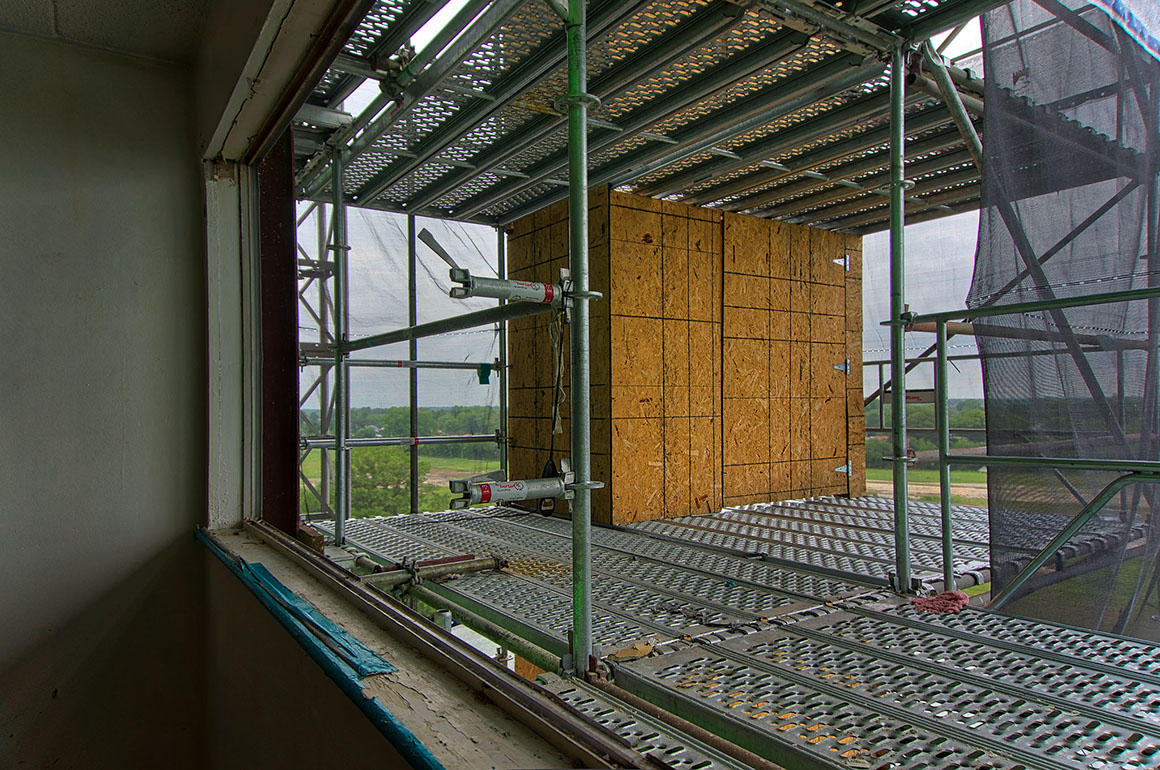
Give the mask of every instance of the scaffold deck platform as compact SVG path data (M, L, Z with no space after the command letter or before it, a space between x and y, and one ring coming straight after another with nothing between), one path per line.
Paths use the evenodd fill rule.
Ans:
M593 530L594 642L615 685L768 760L793 767L830 768L942 767L1001 768L1146 768L1160 762L1160 648L1135 640L975 609L944 615L924 613L882 587L878 539L890 512L888 500L829 498L728 509L716 515ZM451 556L500 556L508 567L425 584L429 589L559 656L567 655L572 596L570 522L499 507L349 521L349 543L383 564L412 563ZM584 682L548 677L544 683L557 696L616 731L642 753L652 753L678 768L730 767L732 760ZM969 567L986 548L985 509L956 510L956 558ZM919 544L927 526L919 503L912 522Z

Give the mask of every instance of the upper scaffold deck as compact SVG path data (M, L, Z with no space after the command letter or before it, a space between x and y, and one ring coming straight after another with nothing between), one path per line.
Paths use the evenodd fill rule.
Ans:
M974 0L868 0L827 3L817 0L596 2L589 3L588 90L603 102L590 116L590 181L645 194L856 233L885 229L888 219L887 197L880 192L888 174L888 50L902 38L920 41L960 23L997 3ZM545 2L468 2L461 14L462 32L452 40L439 40L406 67L387 62L439 6L422 0L379 0L314 91L295 126L301 196L331 201L327 165L332 146L345 147L345 195L356 206L494 224L508 223L567 195L567 119L556 102L566 89L564 29ZM980 177L941 98L930 94L928 78L915 72L907 103L909 222L978 208ZM367 77L379 81L385 92L354 120L334 112ZM957 85L972 104L981 104L982 81L957 71Z

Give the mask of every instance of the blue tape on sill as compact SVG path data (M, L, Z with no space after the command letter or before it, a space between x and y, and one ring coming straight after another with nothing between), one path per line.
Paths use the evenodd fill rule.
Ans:
M382 658L283 585L260 563L249 563L241 561L240 566L287 611L302 623L330 649L361 676L395 672L397 668Z
M254 595L324 671L390 742L411 767L421 770L447 770L423 743L387 708L378 700L365 691L353 668L327 643L311 631L311 626L294 614L258 578L253 565L229 553L203 531L199 529L195 535ZM260 571L265 573L272 582L288 593L263 567Z

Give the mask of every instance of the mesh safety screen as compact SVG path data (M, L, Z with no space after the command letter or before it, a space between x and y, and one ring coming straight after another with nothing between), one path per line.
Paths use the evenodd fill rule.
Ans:
M975 273L968 303L971 308L1096 294L1157 285L1157 105L1160 100L1160 65L1102 12L1078 0L1016 1L985 14L983 26L986 78L984 140L984 188ZM1160 305L1154 299L979 318L974 326L983 360L989 454L1035 458L1157 459L1157 333ZM1160 489L1137 483L1120 494L1060 549L1009 607L1012 612L1087 627L1160 639L1160 595L1155 589L1158 530L1149 503ZM1001 589L1120 473L992 466L989 473L991 557L995 590Z

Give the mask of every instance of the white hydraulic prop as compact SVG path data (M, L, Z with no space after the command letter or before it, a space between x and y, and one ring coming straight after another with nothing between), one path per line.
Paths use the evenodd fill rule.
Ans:
M453 269L449 271L451 280L462 285L451 288L449 295L453 298L485 297L505 300L511 302L530 302L540 304L549 304L558 307L562 306L564 298L564 284L550 284L512 280L495 279L473 276L465 269Z
M449 481L450 492L462 496L451 500L450 506L452 510L465 509L473 505L554 498L559 499L571 499L575 493L568 487L575 480L568 461L564 460L560 462L563 470L559 477L524 480L502 481L467 479Z
M570 274L566 269L561 271L561 281L557 284L511 280L473 276L466 268L461 268L428 230L424 229L418 233L418 238L450 266L449 275L452 282L461 284L450 289L449 296L458 299L477 297L493 298L511 302L526 302L551 305L556 308L564 308L566 292L571 288Z

